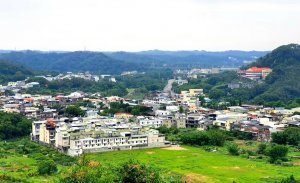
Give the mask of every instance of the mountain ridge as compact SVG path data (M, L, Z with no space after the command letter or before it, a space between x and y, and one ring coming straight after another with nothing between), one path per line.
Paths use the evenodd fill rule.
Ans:
M0 59L7 60L20 64L35 70L40 70L62 72L67 72L69 71L74 72L89 71L97 73L112 74L118 74L122 72L131 70L144 71L151 69L168 67L174 69L181 69L197 67L205 68L212 67L239 67L244 64L245 61L252 61L261 56L263 56L268 52L251 52L235 51L219 52L187 51L181 51L175 52L171 51L159 51L159 55L152 51L136 52L101 52L87 51L65 52L49 52L24 50L25 51L15 51L0 53Z

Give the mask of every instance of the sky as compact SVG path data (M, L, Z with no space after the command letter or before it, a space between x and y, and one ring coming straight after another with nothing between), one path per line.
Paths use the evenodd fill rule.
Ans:
M19 50L29 49L33 50L56 51L60 50L69 51L81 50L102 51L135 51L159 49L164 50L206 50L211 51L234 50L271 50L281 45L292 43L300 43L300 0L294 0L0 0L0 49Z

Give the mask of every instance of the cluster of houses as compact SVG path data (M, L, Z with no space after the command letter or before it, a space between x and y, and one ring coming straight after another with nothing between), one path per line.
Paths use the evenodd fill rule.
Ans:
M174 71L174 75L179 75L184 76L188 78L197 79L197 78L206 77L207 74L217 74L226 71L236 71L239 69L237 68L194 68L189 70L187 69L179 69Z
M95 75L88 73L90 72L80 73L76 73L68 72L65 74L59 74L55 76L48 75L44 76L45 75L39 76L37 76L45 79L49 81L61 80L65 79L80 78L86 80L98 82L99 81L102 79L106 79L112 82L116 82L116 78L114 76L110 75Z
M15 82L8 82L7 85L0 85L0 94L3 93L5 93L5 91L11 91L16 93L20 91L21 90L28 89L33 87L37 85L39 85L39 83L37 82L31 82L27 83L24 81L17 81Z
M216 127L223 130L230 131L234 130L246 133L251 134L254 139L267 142L271 140L271 133L283 130L288 127L300 127L300 115L295 115L298 111L300 114L300 108L289 109L279 108L266 108L262 106L245 105L228 107L226 110L215 110L202 107L200 97L209 103L210 99L205 97L202 89L189 89L189 90L170 96L169 93L157 92L146 97L142 101L126 100L118 96L104 97L97 93L89 95L81 92L74 92L68 95L55 95L57 96L43 95L17 94L10 96L0 96L0 111L20 113L33 120L32 127L31 139L40 143L47 144L63 152L72 156L77 156L86 152L98 152L131 149L162 147L170 145L165 139L165 135L159 134L158 128L164 126L168 128L195 128L198 130L205 130ZM126 103L130 106L141 105L151 109L148 113L138 116L128 113L120 112L107 116L100 115L104 108L109 108L112 102ZM85 116L71 117L66 117L57 106L65 107L76 104L88 102L89 105L81 105L81 109L85 111Z

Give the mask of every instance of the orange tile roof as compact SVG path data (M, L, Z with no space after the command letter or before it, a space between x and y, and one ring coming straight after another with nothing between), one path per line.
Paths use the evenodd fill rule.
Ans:
M264 68L252 67L246 70L247 72L260 73L264 71L269 71L272 69L268 68L264 67L266 68Z

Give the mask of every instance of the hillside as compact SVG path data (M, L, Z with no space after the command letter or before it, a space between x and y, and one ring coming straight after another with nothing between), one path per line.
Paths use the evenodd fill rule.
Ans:
M23 80L28 76L29 76L33 75L32 71L20 65L9 62L4 61L0 61L0 84L2 84L11 81Z
M91 52L87 51L67 52L52 52L30 51L13 51L0 53L0 59L11 61L21 64L34 70L65 72L72 71L70 72L90 71L95 73L112 74L118 74L124 71L136 70L139 71L146 71L155 68L170 68L175 69L180 68L203 67L238 67L245 64L245 61L252 61L261 56L263 56L268 52L258 52L254 51L250 52L238 51L213 52L199 51L160 51L156 50L154 51L132 52Z
M265 56L259 59L249 66L265 67L269 67L273 69L273 72L268 76L264 85L260 86L260 90L254 98L259 101L261 100L270 101L285 101L300 98L300 82L299 78L300 68L300 45L294 44L288 44L290 45L281 46Z
M244 102L277 107L275 106L295 107L300 106L300 82L299 78L300 68L300 46L295 44L290 44L279 47L265 56L258 59L254 62L246 66L245 69L253 66L260 67L270 67L273 71L266 79L264 83L260 83L243 78L232 72L226 72L215 75L210 75L206 78L190 79L189 83L181 86L174 86L174 90L178 92L192 88L203 88L205 93L212 99L215 101L226 101L236 105L236 102L232 103L234 101L238 100ZM244 86L250 85L255 86L250 89L245 87L234 89L227 88L229 83L243 83Z
M15 62L26 66L32 69L37 70L65 72L69 71L74 72L89 71L97 73L104 73L109 74L120 73L124 71L133 70L138 70L143 69L138 64L134 64L117 60L109 57L100 52L80 52L82 51L74 52L50 52L28 51L21 51L19 52L12 52L0 54L0 59L3 59Z
M113 58L121 60L142 63L146 63L151 64L151 67L160 67L164 65L169 68L181 68L204 67L208 68L213 67L240 67L246 63L244 62L253 61L259 57L266 55L269 52L248 51L250 52L244 51L229 51L219 52L197 51L170 51L150 50L152 51L133 52L135 53L123 52L117 52L105 53Z

